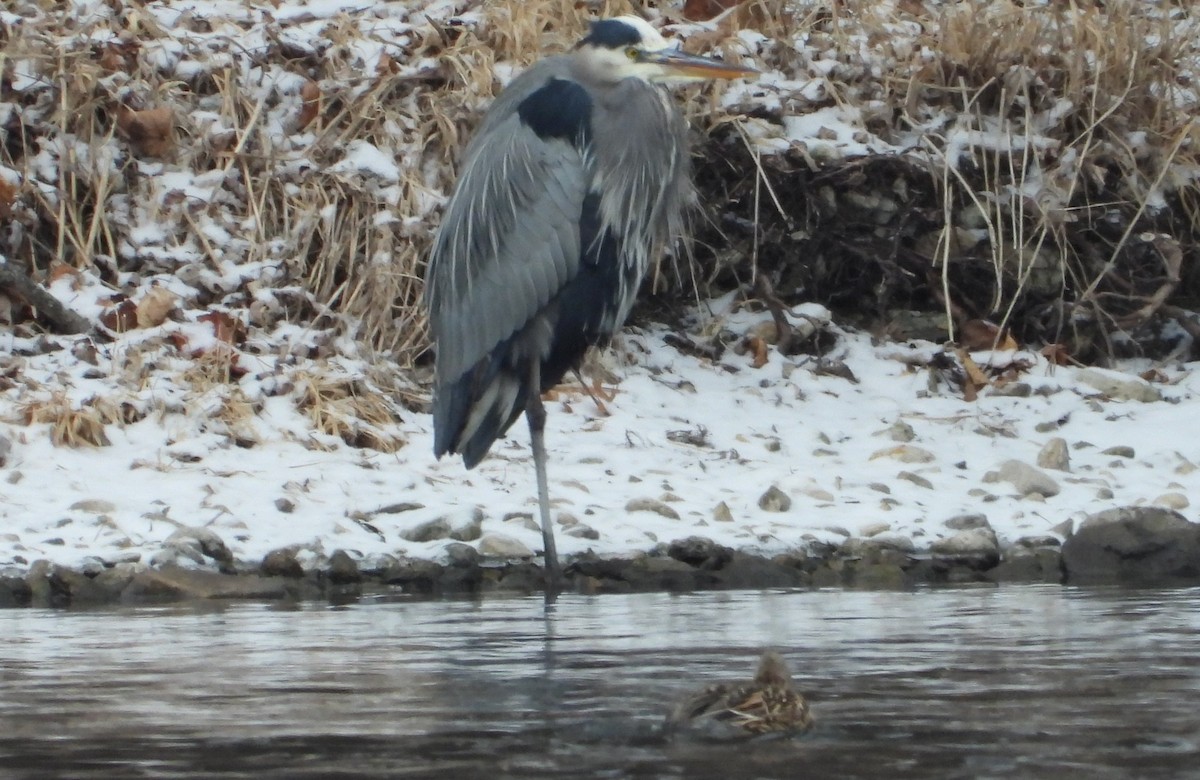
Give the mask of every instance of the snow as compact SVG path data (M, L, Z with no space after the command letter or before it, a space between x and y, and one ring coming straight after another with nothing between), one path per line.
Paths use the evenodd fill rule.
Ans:
M295 545L313 567L336 549L441 559L449 541L408 542L402 534L437 517L457 522L481 509L484 534L502 534L539 550L541 534L524 519L537 511L527 432L521 421L472 472L456 458L433 460L430 416L405 409L395 423L370 423L402 443L393 453L357 447L318 427L302 404L305 381L348 381L392 410L408 379L379 383L380 360L313 322L255 322L255 305L275 311L308 299L297 287L284 287L290 244L259 235L254 214L229 211L231 189L250 186L231 162L198 174L166 161L128 160L115 136L93 146L62 136L25 160L23 171L0 168L5 181L30 183L56 206L61 158L93 155L154 182L151 201L108 200L109 211L127 222L116 245L122 259L119 292L137 303L151 286L164 286L180 300L175 318L104 340L10 336L0 341L0 436L12 446L0 449L0 569L24 570L38 558L73 566L89 559L153 562L179 526L203 526L218 534L240 560L253 563L272 550ZM986 389L972 402L928 368L940 345L876 343L869 334L840 330L820 307L809 303L790 312L797 328L810 321L837 334L832 359L850 368L853 380L825 370L827 362L769 351L764 366L730 350L715 364L666 346L663 325L627 330L604 359L615 380L606 417L582 389L563 389L547 404L551 491L555 507L599 533L598 540L558 533L560 554L630 555L688 535L767 555L842 540L883 523L921 548L951 533L942 523L958 513L984 513L1004 544L1028 535L1063 534L1062 522L1116 506L1165 502L1196 518L1185 497L1200 495L1198 364L1126 364L1117 378L1157 368L1164 400L1145 403L1103 397L1074 367L1052 366L1039 353L977 353L980 365L1024 365L1017 379L1032 386L1029 397L999 396ZM432 163L404 144L405 127L386 138L348 139L338 161L309 159L313 136L293 129L303 77L243 55L283 42L299 51L353 62L359 81L320 85L324 96L369 91L385 54L403 79L439 68L437 60L408 55L421 25L476 27L484 12L463 2L371 3L343 0L263 4L177 1L146 5L141 19L172 31L142 40L140 67L165 71L188 83L199 72L242 69L245 106L263 125L234 128L213 110L192 114L193 144L251 137L279 161L273 175L286 189L315 169L368 180L383 205L372 221L415 236L445 197ZM742 30L735 43L749 55L787 49L798 64L723 88L718 105L733 115L748 104L783 116L737 120L764 154L803 144L823 158L912 153L921 132L942 133L952 162L978 149L1049 149L1055 141L1036 132L1056 127L1073 106L1064 98L1022 133L1003 126L955 125L952 112L917 106L912 135L885 140L866 131L870 89L893 59L924 58L916 26L896 24L895 39L876 51L864 36L846 35L848 53L812 45L802 24L789 42ZM1048 471L1062 489L1054 496L1023 496L990 475L1011 459L1034 465L1043 446L1057 436L1070 445L1070 472ZM60 447L51 441L55 422L26 422L37 409L59 402L103 416L107 447ZM109 311L116 289L91 269L61 275L46 285L52 294L92 321ZM700 306L693 332L752 333L770 320L727 297ZM218 299L204 311L224 311L249 297L247 341L234 348L192 307L194 298ZM49 89L36 61L16 56L10 63L11 86L26 102L0 106L0 116L16 115ZM94 15L74 40L65 31L64 51L112 37L92 24L113 14L106 4L75 1L77 12ZM789 511L766 512L757 499L773 485L793 498ZM296 227L321 218L331 227L344 215L333 200L316 212L294 215ZM239 370L228 382L205 377L233 353ZM661 501L679 517L625 507L643 498ZM506 84L520 68L498 61L492 77ZM916 438L904 444L890 436L898 422L911 426ZM105 88L119 94L130 75L112 73ZM398 181L417 180L402 212ZM675 23L672 31L683 39L706 26ZM1117 445L1134 447L1133 459L1103 452ZM1180 87L1177 100L1194 108L1195 93ZM0 21L19 30L23 19L3 11ZM1134 131L1128 145L1146 147L1147 133ZM136 409L135 423L104 409ZM184 234L174 216L183 209L192 227ZM1180 166L1171 175L1195 179L1200 173ZM390 256L381 249L369 264L386 266ZM214 48L236 39L237 55ZM722 503L733 521L716 519ZM1061 165L1077 164L1068 148Z
M921 548L950 533L942 522L956 514L984 512L1004 544L1025 536L1062 534L1060 523L1114 506L1153 503L1165 494L1200 495L1200 473L1189 444L1200 439L1198 365L1172 366L1162 402L1110 401L1079 379L1077 368L1053 367L1034 353L977 353L978 362L1005 365L1020 357L1032 365L1020 378L1033 388L1028 398L984 395L972 403L948 385L931 383L929 369L912 369L940 349L931 343L875 345L865 333L840 332L835 353L858 381L818 371L815 359L770 357L760 369L731 351L718 364L681 354L663 343L663 327L628 330L608 358L619 381L606 418L580 389L567 389L548 402L551 491L556 513L568 513L600 534L599 540L559 534L560 553L625 556L695 534L742 550L771 554L844 539L882 521ZM236 387L263 407L250 421L259 443L243 449L214 421L225 399L217 392L179 404L170 386L145 387L143 400L162 409L137 423L109 426L107 448L55 447L47 425L0 426L0 434L13 441L0 484L5 529L0 535L0 567L23 568L38 558L75 566L86 559L150 561L179 526L203 526L217 533L241 561L254 562L272 550L293 545L309 551L313 562L341 547L363 556L383 553L440 559L449 541L407 542L400 535L425 521L482 510L484 533L502 534L539 550L540 534L518 514L537 515L527 433L520 422L479 467L467 472L457 458L433 460L430 416L411 412L394 428L406 444L393 454L353 448L334 436L319 434L288 398L271 392L272 362L259 359ZM1033 465L1043 444L1059 435L1070 445L1070 473L1047 471L1063 488L1055 497L1021 497L1006 483L989 482L988 473L1012 458ZM26 360L24 370L66 386L76 406L104 392L106 372L118 370L116 359L88 372L67 372L62 351ZM739 332L761 325L765 315L733 310L730 297L710 303L721 326ZM793 498L791 510L773 513L758 507L758 497L773 484ZM658 499L674 509L678 519L625 507L635 499ZM911 426L916 437L903 447L887 435L896 422ZM819 306L797 308L793 320L826 318ZM1103 453L1117 444L1135 448L1133 459ZM723 501L734 521L717 521L713 510ZM353 359L345 359L344 376L366 370ZM932 490L900 476L906 471L927 479ZM399 502L420 506L404 513L386 510ZM103 351L120 356L121 340ZM909 457L917 447L927 462ZM212 347L196 334L196 347Z

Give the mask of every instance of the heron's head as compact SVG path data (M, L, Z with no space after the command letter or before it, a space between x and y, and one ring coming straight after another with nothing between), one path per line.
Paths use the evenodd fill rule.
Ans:
M655 83L669 81L698 81L721 78L729 79L758 73L754 69L684 53L675 48L644 20L632 15L592 22L589 33L575 46L575 56L590 75L600 81L615 82L628 78L636 78Z

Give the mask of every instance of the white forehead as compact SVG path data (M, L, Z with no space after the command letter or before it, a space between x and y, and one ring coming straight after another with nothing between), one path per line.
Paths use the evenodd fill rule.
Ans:
M636 16L621 16L614 19L636 29L640 36L643 48L649 51L658 51L669 47L669 43L646 21Z

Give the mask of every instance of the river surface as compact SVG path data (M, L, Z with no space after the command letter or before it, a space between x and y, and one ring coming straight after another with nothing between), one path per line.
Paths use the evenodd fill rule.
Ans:
M1200 590L1151 591L1077 590L1051 586L909 592L779 591L563 598L547 611L539 598L492 598L481 601L366 601L348 606L231 604L75 612L0 610L0 778L580 777L585 778L1200 778ZM781 650L819 722L805 737L723 745L666 738L660 730L663 714L690 691L719 680L749 678L764 647Z

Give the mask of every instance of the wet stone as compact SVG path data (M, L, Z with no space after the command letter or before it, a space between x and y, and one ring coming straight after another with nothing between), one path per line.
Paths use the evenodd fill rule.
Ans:
M357 583L362 580L362 575L354 558L344 550L338 549L333 552L327 563L326 574L331 582L337 585Z
M10 576L0 576L0 608L9 607L24 607L29 606L32 600L32 591L28 583L23 578Z
M692 536L684 539L673 541L667 546L667 555L674 559L699 568L717 569L726 564L732 557L732 550L720 545L705 537L697 536Z
M296 579L303 577L304 571L298 559L294 549L284 548L269 552L264 558L260 566L260 573L271 578L275 576Z
M481 557L479 551L471 545L459 542L446 545L444 552L449 566L458 568L467 567L474 567L478 565Z
M1072 584L1114 583L1144 585L1156 584L1171 585L1200 583L1200 524L1192 523L1175 511L1154 506L1137 506L1112 509L1089 516L1063 545L1062 554L1068 582Z
M122 592L121 601L127 604L157 603L196 599L245 599L274 600L287 598L290 592L282 578L271 578L248 574L234 575L170 566L159 569L147 569L136 574Z
M201 527L182 527L170 535L163 543L164 550L173 552L203 565L205 557L217 563L222 571L233 571L233 555L222 539L210 529Z
M1061 583L1063 579L1062 558L1059 550L1048 547L1040 547L1036 549L1015 548L1007 552L1001 562L987 572L988 579L1000 583L1039 583L1052 584Z

